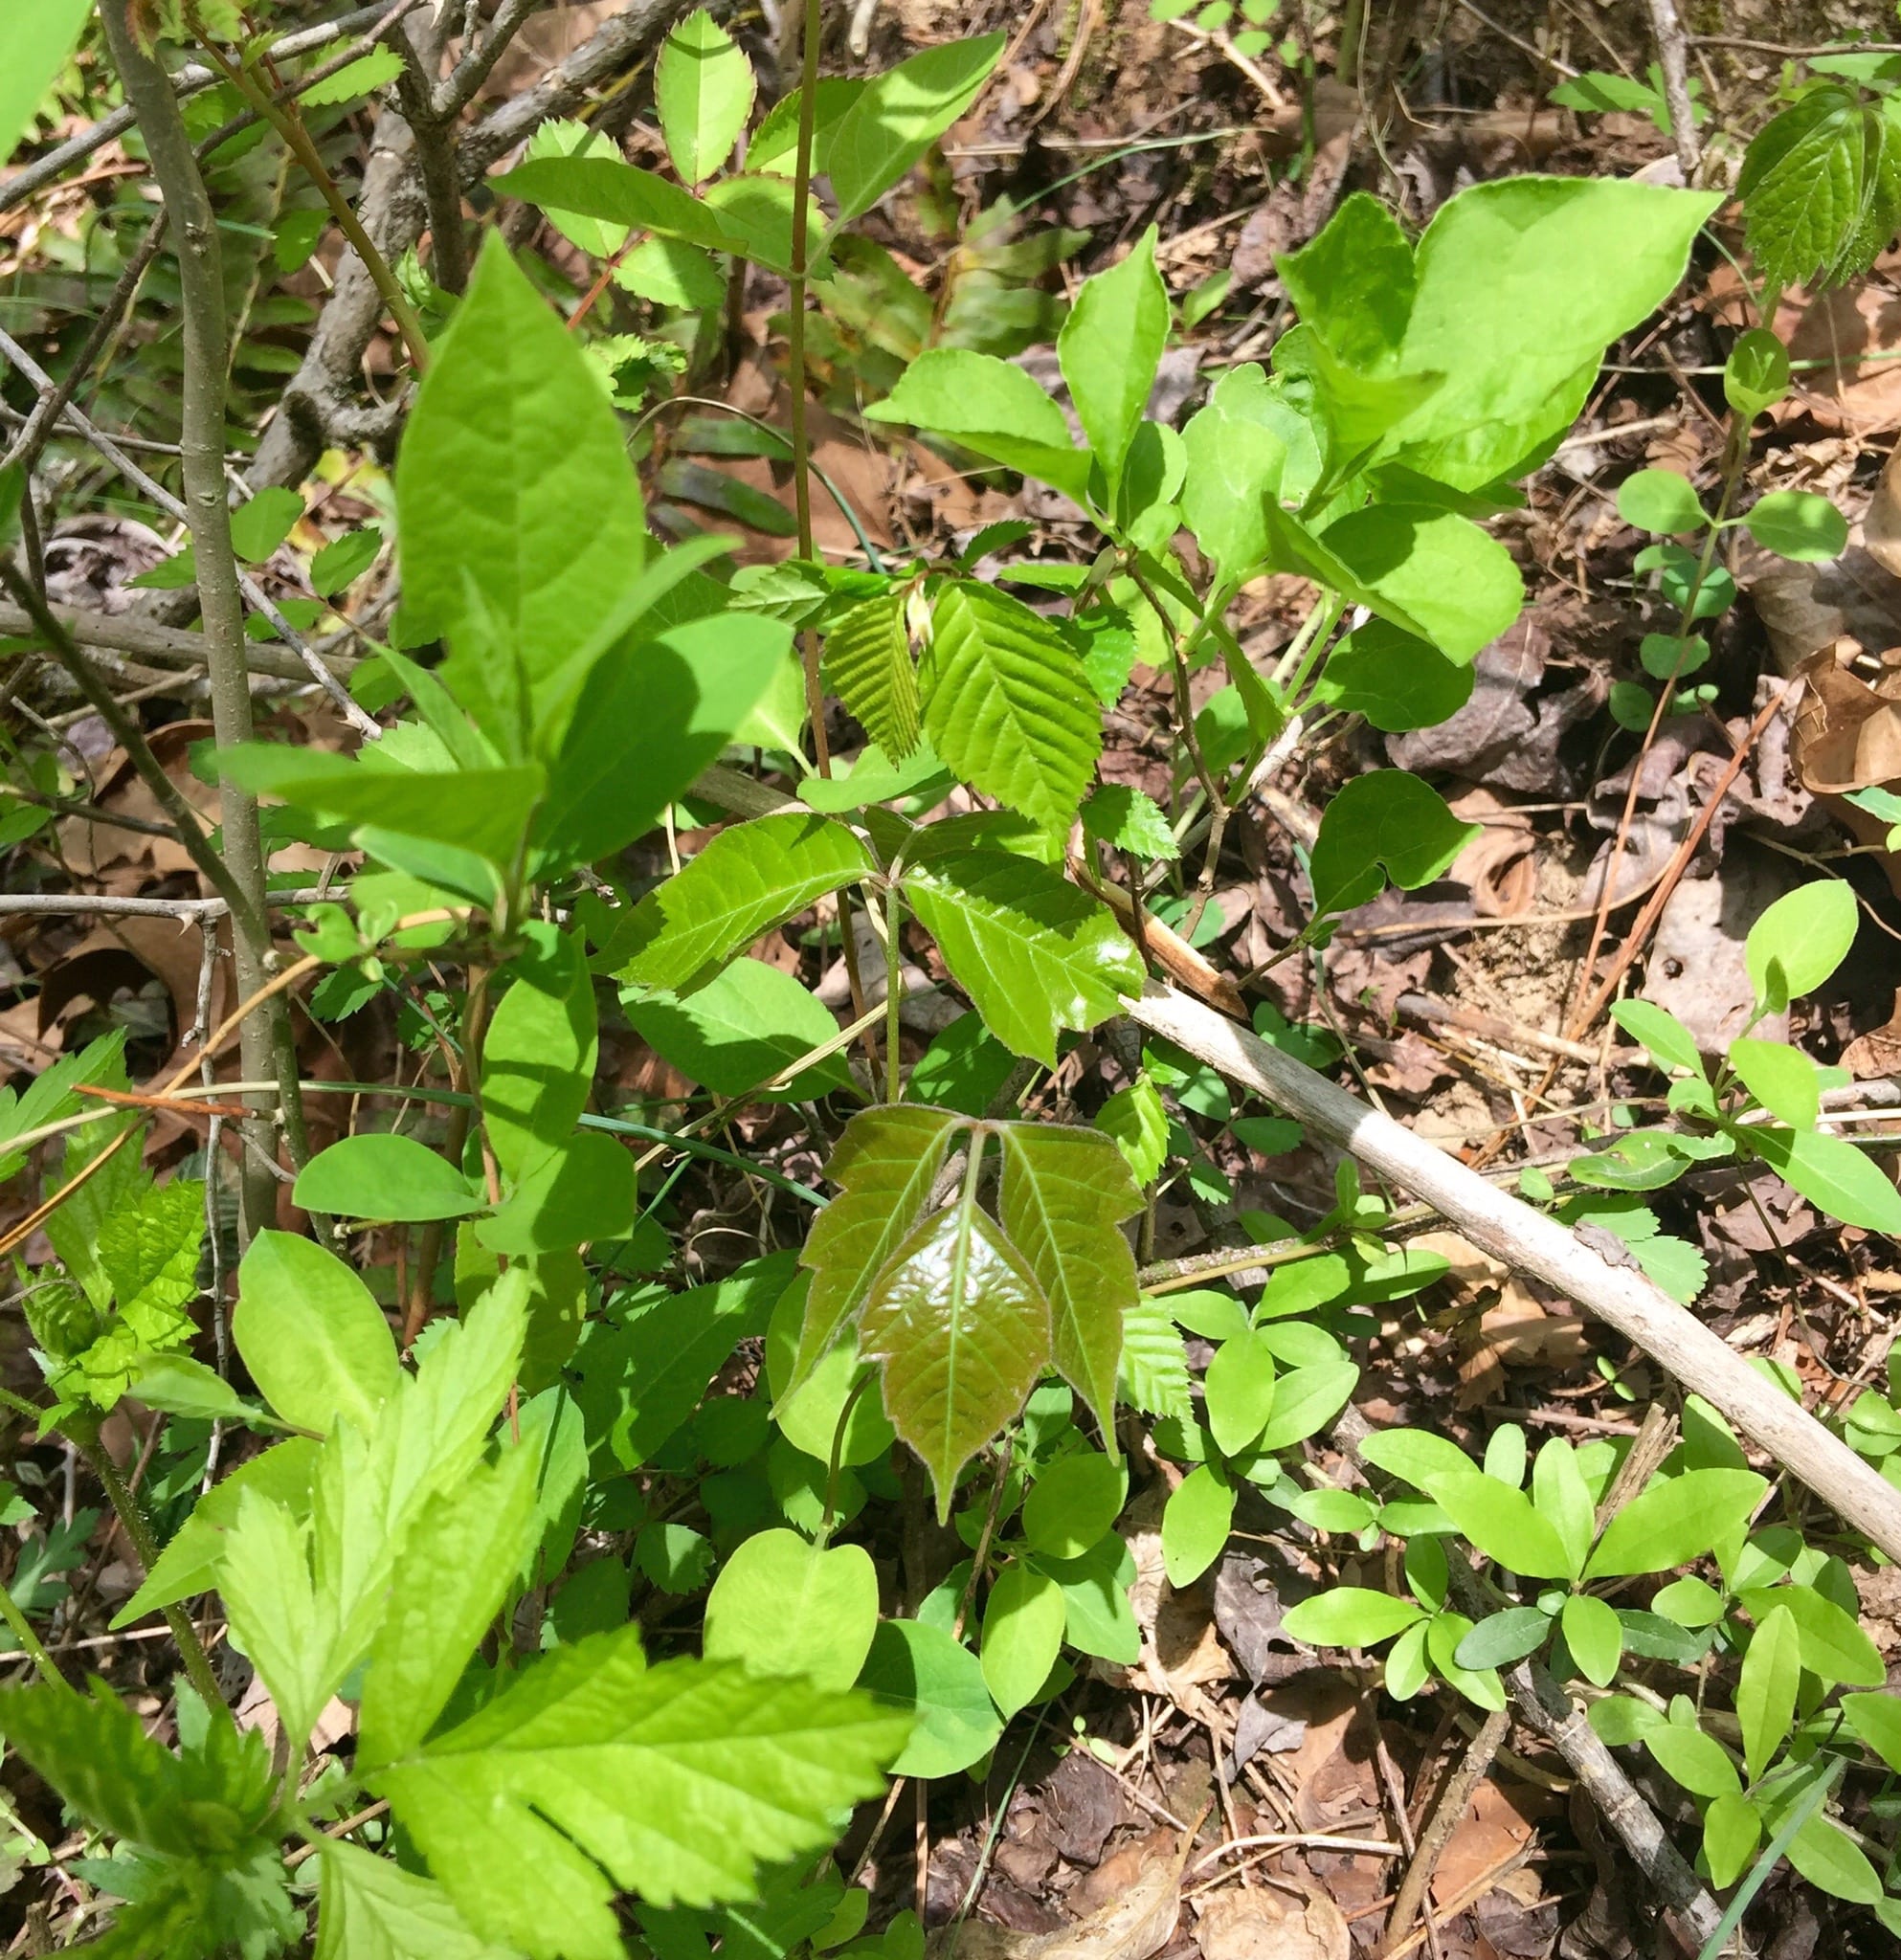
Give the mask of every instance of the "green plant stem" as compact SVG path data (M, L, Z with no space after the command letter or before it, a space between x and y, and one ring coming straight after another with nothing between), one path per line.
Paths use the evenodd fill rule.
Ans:
M148 1576L161 1552L136 1496L99 1439L96 1426L74 1424L65 1429L101 1483L118 1520ZM229 1713L207 1653L197 1632L182 1606L173 1602L161 1610L177 1644L187 1675L208 1708Z
M463 1018L461 1046L457 1068L457 1084L442 1149L452 1167L459 1171L471 1125L481 1106L476 1087L486 1018L489 972L485 966L471 969ZM406 1350L414 1344L427 1318L432 1303L435 1276L446 1236L446 1220L433 1220L426 1224L419 1245L411 1297L405 1315L402 1345Z
M18 1642L21 1651L33 1660L37 1671L48 1685L70 1691L71 1685L60 1673L51 1655L40 1640L21 1609L4 1585L0 1585L0 1616Z
M104 0L101 11L111 55L141 131L166 209L179 274L183 326L181 475L194 557L216 746L220 751L252 740L254 725L239 574L232 542L224 459L228 359L225 288L216 217L169 77L145 48L131 15L131 0ZM240 1000L257 996L272 978L265 858L255 797L226 783L220 801L221 852L232 881L247 902L232 910L234 981ZM274 993L240 1028L240 1065L247 1080L276 1076L286 1140L295 1162L305 1154L295 1050L287 1003ZM278 1136L262 1101L241 1126L240 1238L245 1242L276 1217Z
M1840 1763L1817 1779L1793 1804L1786 1817L1731 1900L1714 1930L1700 1949L1697 1960L1718 1960L1734 1930L1797 1834L1818 1811L1845 1767Z
M888 889L885 924L886 991L885 1061L886 1080L886 1102L894 1103L902 1101L900 1019L903 996L901 931L902 904L899 885L894 881Z
M205 53L226 80L280 138L319 190L347 242L356 253L397 325L416 373L427 370L430 347L420 320L385 258L369 237L309 137L294 100L280 102L241 65L234 63L194 20L193 25Z
M820 1550L824 1549L837 1524L837 1493L842 1467L842 1446L850 1417L860 1398L878 1376L878 1370L868 1367L861 1378L852 1388L840 1409L830 1448L823 1512L819 1528L815 1537L815 1547Z
M820 0L805 0L802 24L801 92L795 160L789 287L788 367L789 413L798 552L808 562L815 556L810 490L810 450L806 397L805 320L808 299L809 209L822 20ZM809 630L800 635L808 712L817 770L825 778L831 774L817 635ZM856 969L847 919L845 939L856 989Z

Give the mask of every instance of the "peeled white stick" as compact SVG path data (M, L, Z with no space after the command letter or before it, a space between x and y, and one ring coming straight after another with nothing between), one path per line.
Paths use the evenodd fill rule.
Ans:
M1231 1080L1244 1084L1442 1214L1471 1242L1515 1269L1559 1291L1638 1345L1687 1389L1700 1395L1890 1557L1901 1560L1901 1493L1633 1265L1613 1264L1579 1237L1228 1018L1173 989L1152 981L1130 1011L1135 1019Z

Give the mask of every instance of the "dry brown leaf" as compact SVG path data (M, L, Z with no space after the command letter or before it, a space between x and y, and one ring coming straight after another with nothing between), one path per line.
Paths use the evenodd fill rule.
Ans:
M1849 1042L1843 1051L1841 1060L1858 1081L1901 1073L1901 988L1895 993L1893 1012L1886 1025L1871 1030Z
M1431 1889L1435 1900L1443 1908L1530 1843L1534 1829L1532 1819L1522 1813L1499 1785L1487 1779L1480 1784L1469 1806L1447 1843L1433 1875Z
M1510 1268L1450 1230L1423 1234L1407 1241L1409 1249L1436 1254L1449 1261L1450 1270L1439 1283L1444 1285L1458 1303L1465 1304L1482 1292L1495 1291L1510 1278Z
M1901 660L1886 657L1872 684L1848 666L1859 651L1852 641L1842 640L1804 662L1800 670L1806 685L1795 718L1795 761L1802 785L1813 792L1838 793L1890 783L1901 777Z
M1515 1278L1504 1284L1498 1302L1481 1315L1474 1329L1465 1334L1458 1406L1464 1410L1481 1405L1502 1391L1506 1365L1568 1368L1584 1359L1590 1349L1578 1318L1550 1311Z
M1134 1868L1099 1908L1072 1925L1048 1933L1023 1933L978 1922L958 1923L933 1931L928 1944L932 1960L1150 1960L1168 1944L1180 1913L1180 1878L1192 1839L1179 1844L1173 1833L1161 1832L1129 1848ZM1107 1875L1118 1860L1110 1860L1091 1877Z
M1202 1901L1195 1937L1204 1960L1348 1960L1351 1935L1346 1920L1333 1901L1318 1890L1309 1891L1301 1903L1273 1888L1258 1887L1251 1890L1221 1890Z

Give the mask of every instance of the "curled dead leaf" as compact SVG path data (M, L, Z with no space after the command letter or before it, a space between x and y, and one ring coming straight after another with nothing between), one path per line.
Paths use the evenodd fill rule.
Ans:
M1166 1831L1142 1841L1137 1871L1104 1905L1072 1925L1047 1933L1018 1932L982 1922L967 1921L934 1930L927 1947L932 1960L1150 1960L1169 1943L1179 1916L1181 1877L1188 1849Z
M1196 1938L1203 1960L1348 1960L1351 1932L1337 1904L1318 1890L1311 1890L1299 1902L1271 1887L1218 1891L1201 1902Z

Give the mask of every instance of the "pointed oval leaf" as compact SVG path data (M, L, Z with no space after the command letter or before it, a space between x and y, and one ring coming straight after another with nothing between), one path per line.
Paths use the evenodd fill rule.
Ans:
M1775 1012L1823 985L1845 957L1856 937L1860 915L1852 889L1842 880L1826 879L1804 885L1776 901L1759 915L1747 933L1746 966L1758 1003Z
M842 614L827 633L823 656L829 683L875 742L895 761L906 760L917 747L920 724L918 685L906 623L906 595L897 590L867 601Z
M362 1280L333 1253L300 1236L266 1229L257 1235L240 1265L232 1337L254 1380L275 1412L294 1426L326 1435L339 1415L366 1432L396 1388L401 1371L395 1341L382 1311Z
M952 975L970 995L990 1031L1014 1052L1055 1066L1057 1036L1062 1029L1088 1029L1114 1013L1144 983L1141 957L1107 909L1046 865L1000 851L969 851L914 866L906 875L905 890L918 918L934 937Z
M1759 1780L1787 1733L1794 1717L1801 1671L1800 1630L1786 1605L1777 1605L1756 1629L1743 1661L1735 1701L1750 1780Z
M926 1462L936 1489L940 1518L948 1518L958 1470L1018 1412L1050 1350L1049 1304L1025 1260L998 1229L968 1197L919 1227L898 1249L871 1285L861 1318L861 1352L883 1362L885 1409L897 1433Z
M1142 1199L1119 1149L1098 1132L1078 1127L1010 1123L1001 1128L1003 1165L998 1209L1004 1229L1034 1273L1052 1309L1052 1356L1066 1380L1090 1403L1105 1437L1114 1436L1115 1387L1123 1344L1124 1318L1136 1304L1138 1290L1132 1251L1118 1226L1141 1208Z
M1704 1553L1749 1516L1768 1486L1765 1480L1752 1472L1728 1469L1694 1470L1654 1485L1623 1507L1610 1522L1583 1573L1591 1579L1667 1570L1683 1566Z
M1007 1719L1028 1704L1042 1688L1061 1651L1066 1615L1063 1592L1056 1580L1021 1561L1012 1560L992 1583L983 1619L980 1658L985 1683Z
M1284 1616L1283 1627L1293 1637L1317 1645L1370 1647L1406 1629L1427 1616L1415 1601L1362 1588L1335 1587L1298 1603Z
M1178 1591L1193 1583L1218 1559L1227 1544L1236 1503L1236 1490L1215 1467L1205 1463L1196 1467L1169 1497L1163 1512L1161 1538L1165 1572L1171 1586Z
M1524 1492L1477 1471L1461 1471L1432 1476L1427 1491L1466 1539L1487 1556L1523 1576L1568 1578L1571 1564L1564 1544L1555 1528L1538 1512Z
M1309 861L1316 917L1348 910L1377 897L1388 880L1404 889L1414 889L1443 875L1463 849L1481 835L1481 828L1456 819L1436 791L1420 778L1403 770L1380 769L1350 781L1326 806Z
M754 74L747 57L703 6L669 32L655 69L655 98L669 156L683 183L697 186L727 161L750 113L755 88Z
M1552 1618L1536 1607L1515 1607L1497 1612L1477 1623L1458 1643L1455 1659L1460 1666L1473 1672L1513 1664L1543 1645L1552 1631Z
M598 964L612 968L624 982L686 992L773 926L873 869L863 846L845 826L822 817L790 813L767 816L725 830L676 875L641 901L598 957Z
M403 1222L419 1222L470 1215L487 1209L487 1202L448 1161L414 1139L387 1132L369 1132L348 1137L316 1154L301 1172L293 1188L293 1201L305 1210L331 1214Z
M903 1711L912 1724L909 1741L891 1765L892 1773L928 1779L959 1773L980 1760L994 1746L1003 1727L976 1656L939 1627L909 1619L891 1619L880 1624L858 1684L884 1704Z
M845 225L867 211L908 171L933 141L971 106L1004 48L1004 34L992 33L926 49L873 78L852 100L832 130L826 160L839 206L838 226Z
M1270 1348L1250 1329L1223 1343L1210 1362L1203 1382L1209 1428L1218 1447L1227 1456L1241 1455L1260 1437L1275 1402L1276 1368Z
M1048 829L1065 826L1075 815L1102 747L1101 716L1080 657L1066 639L1037 612L990 585L957 580L937 599L932 615L932 639L923 667L924 728L936 753L970 783Z
M1118 264L1084 281L1058 338L1059 361L1085 432L1110 485L1114 486L1145 412L1170 326L1169 294L1154 262L1156 233L1152 225Z
M1580 1672L1597 1686L1607 1687L1616 1680L1622 1654L1622 1628L1614 1610L1604 1601L1587 1593L1574 1593L1566 1599L1560 1618L1565 1643Z
M1098 1451L1085 1450L1058 1459L1038 1477L1025 1501L1022 1517L1025 1540L1034 1550L1050 1558L1066 1560L1081 1558L1105 1538L1123 1503L1124 1472L1115 1460Z
M1879 1686L1887 1678L1879 1651L1855 1618L1811 1586L1797 1584L1791 1586L1749 1590L1740 1594L1743 1603L1761 1625L1778 1609L1786 1610L1798 1631L1801 1665L1829 1684L1842 1683L1858 1687Z

